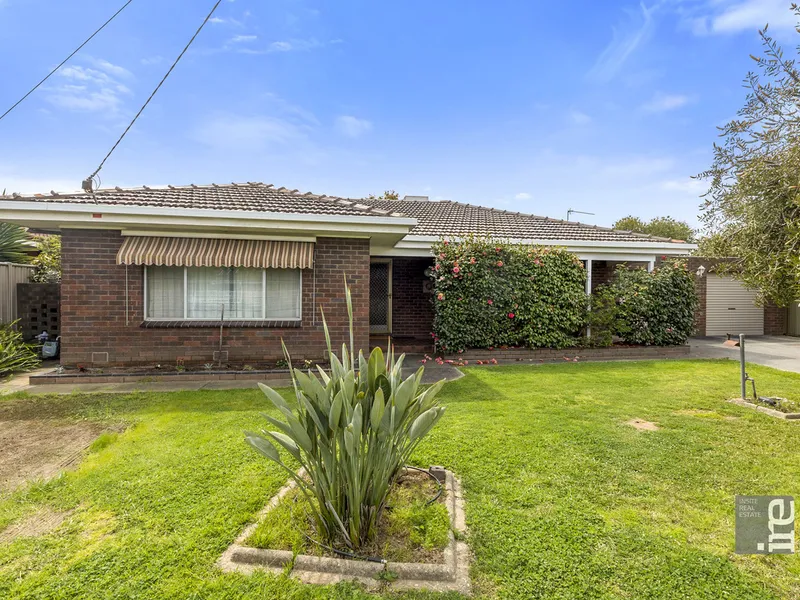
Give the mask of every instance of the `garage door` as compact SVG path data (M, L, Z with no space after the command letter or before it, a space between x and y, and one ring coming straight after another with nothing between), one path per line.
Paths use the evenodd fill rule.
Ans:
M735 335L743 333L749 335L764 335L764 309L755 305L755 292L747 289L738 281L730 277L709 275L707 283L706 313L707 317L706 335L724 335L729 333Z

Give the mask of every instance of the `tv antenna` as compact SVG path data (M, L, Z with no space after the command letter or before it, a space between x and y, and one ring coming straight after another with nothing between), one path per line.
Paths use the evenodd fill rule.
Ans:
M567 213L567 217L566 220L570 222L571 215L574 214L579 214L595 216L595 213L588 212L577 210L572 209L568 209Z

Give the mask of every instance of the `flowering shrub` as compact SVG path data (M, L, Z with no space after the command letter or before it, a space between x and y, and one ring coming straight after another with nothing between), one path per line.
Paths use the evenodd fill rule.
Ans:
M607 338L610 343L610 334L618 335L627 343L659 346L685 344L694 329L694 314L697 304L694 279L682 260L665 261L651 273L643 269L629 270L622 266L618 268L614 280L609 284L597 289L592 304L592 337Z
M562 249L517 245L476 238L457 242L442 241L434 245L435 262L431 275L434 282L434 339L437 350L448 353L458 352L470 348L487 348L503 346L545 347L560 348L576 345L586 318L585 271L578 257Z

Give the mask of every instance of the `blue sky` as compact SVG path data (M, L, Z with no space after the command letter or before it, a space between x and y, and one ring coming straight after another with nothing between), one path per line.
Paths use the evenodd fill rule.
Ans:
M767 22L791 53L795 35L788 0L664 0L655 4L620 1L539 2L534 0L369 2L365 0L227 0L101 173L103 186L123 186L261 181L304 191L358 197L392 188L403 194L425 195L562 218L570 208L596 213L579 219L604 226L629 213L647 218L668 214L695 224L703 186L689 177L709 166L717 126L732 118L745 99L741 81L753 64L747 55L759 52L758 28ZM73 191L91 173L210 9L211 0L135 0L122 15L33 96L0 123L0 188L23 192ZM0 109L11 104L122 4L122 0L0 0Z

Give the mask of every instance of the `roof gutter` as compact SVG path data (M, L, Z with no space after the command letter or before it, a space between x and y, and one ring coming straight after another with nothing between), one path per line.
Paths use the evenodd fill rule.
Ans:
M418 223L414 218L373 215L347 215L304 213L289 213L140 206L74 203L9 201L0 201L0 220L32 227L51 228L142 229L155 229L164 231L211 230L215 231L254 230L272 230L305 234L330 235L359 233L363 235L382 234L402 237Z

